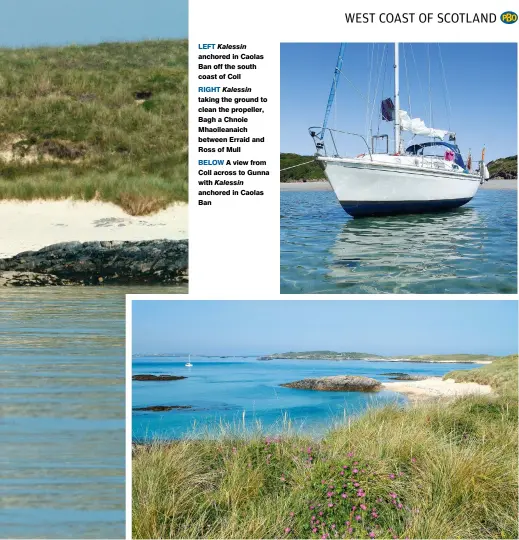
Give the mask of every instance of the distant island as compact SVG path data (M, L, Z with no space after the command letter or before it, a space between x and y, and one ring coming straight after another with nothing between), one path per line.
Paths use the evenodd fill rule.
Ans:
M325 176L323 171L316 161L312 161L315 156L307 155L301 155L293 153L280 153L280 168L282 171L280 175L280 180L282 183L293 182L301 182L325 180ZM491 179L517 179L517 155L498 159L490 162L487 165ZM296 166L304 163L304 165Z
M380 361L396 361L407 362L430 363L439 363L443 362L456 363L468 363L491 362L498 357L481 354L455 354L441 355L383 356L371 353L355 352L340 352L324 350L325 351L314 351L292 352L276 353L259 357L258 360L263 361L278 359L319 360L357 360Z

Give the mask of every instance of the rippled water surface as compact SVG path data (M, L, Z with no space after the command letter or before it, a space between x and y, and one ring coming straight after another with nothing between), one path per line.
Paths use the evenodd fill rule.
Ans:
M0 293L0 538L123 538L125 518L124 503L124 295L127 290L119 288L79 288L7 289Z
M281 294L314 293L517 293L517 192L508 190L479 191L469 205L446 213L352 219L342 210L333 192L281 192Z
M280 431L284 418L289 418L294 429L313 434L323 433L336 421L341 422L371 405L375 406L390 401L406 401L401 395L385 390L375 393L353 392L323 392L282 387L280 384L305 378L344 374L369 376L381 381L390 380L383 373L392 372L438 376L455 369L474 369L474 364L456 364L426 363L312 360L282 360L260 361L255 358L239 357L231 359L201 358L190 357L193 367L185 367L188 358L161 357L142 357L133 359L133 373L185 375L187 379L172 381L133 381L133 409L159 405L176 405L193 407L162 412L133 410L133 437L138 440L160 438L179 438L183 436L218 431L220 423L254 430L259 422L266 433Z

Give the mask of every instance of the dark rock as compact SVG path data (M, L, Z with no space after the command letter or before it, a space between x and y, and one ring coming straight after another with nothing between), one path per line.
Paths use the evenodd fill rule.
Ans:
M183 376L165 375L167 374L162 375L142 374L136 374L138 375L133 375L132 380L141 381L169 381L185 379L188 377Z
M323 391L375 391L381 388L381 383L374 379L361 376L347 376L332 376L317 378L311 378L284 384L280 386L291 388L316 390Z
M87 285L112 284L124 285L131 284L167 284L180 283L187 280L188 264L188 240L151 240L149 241L120 241L68 242L50 245L37 251L23 252L11 258L0 259L0 271L27 272L42 274L51 274L60 279Z
M173 410L179 410L192 409L192 406L182 405L167 406L165 405L154 405L156 406L151 406L139 408L133 408L134 411L146 411L161 412Z
M385 373L380 375L388 376L391 380L412 381L424 380L431 377L419 375L410 375L410 374L395 372L397 373Z
M62 286L67 285L77 285L76 283L60 278L55 275L30 272L6 271L0 271L0 287L23 287L27 286L34 287Z
M153 92L144 90L142 91L138 91L133 94L135 99L138 100L146 100L151 98L153 94L151 93Z

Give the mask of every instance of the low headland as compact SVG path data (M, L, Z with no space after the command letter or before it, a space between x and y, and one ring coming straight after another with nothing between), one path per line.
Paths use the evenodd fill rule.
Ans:
M517 534L518 405L517 400L517 355L495 358L492 363L472 369L447 373L443 379L450 386L466 384L489 386L492 392L467 395L456 394L447 399L434 399L406 405L393 404L371 408L360 416L347 418L333 426L323 438L295 431L288 420L282 432L269 435L259 429L254 433L222 426L220 437L192 438L133 446L133 538L495 538L515 538ZM408 386L426 381L404 381Z
M322 351L308 351L275 353L258 357L259 361L280 360L284 359L291 360L332 360L336 361L349 360L377 361L384 362L390 361L397 362L434 363L489 363L497 358L494 356L483 354L456 354L434 355L384 356L372 353L358 352L340 352L324 350Z

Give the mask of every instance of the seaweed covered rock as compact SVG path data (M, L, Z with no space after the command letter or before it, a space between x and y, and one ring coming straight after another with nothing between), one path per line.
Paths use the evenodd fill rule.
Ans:
M169 381L186 379L187 377L183 376L179 376L163 374L159 375L147 374L136 374L138 375L133 375L132 380L139 381Z
M342 376L330 376L318 378L310 378L283 384L281 386L290 388L301 389L306 389L322 391L356 391L369 392L379 390L382 386L380 382L374 379L362 376L340 375Z
M180 283L187 280L188 266L188 240L149 240L147 241L115 241L67 242L51 245L36 251L23 252L13 257L0 260L0 271L29 272L40 274L50 274L62 280L87 285L112 284L124 285L129 284L169 284Z

